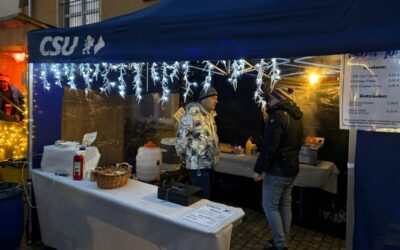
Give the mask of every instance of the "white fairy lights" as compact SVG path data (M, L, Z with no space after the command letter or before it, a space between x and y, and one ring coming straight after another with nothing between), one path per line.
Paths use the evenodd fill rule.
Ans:
M142 96L141 94L143 90L142 87L142 72L144 64L145 63L134 63L132 64L133 68L134 76L132 84L133 84L133 88L135 91L135 95L138 102L140 103Z
M269 75L270 75L271 79L271 89L273 89L276 83L281 79L280 75L280 71L277 65L276 59L274 58L272 58L271 61L272 70L271 71Z
M185 103L187 99L187 98L192 92L191 88L192 86L196 87L198 83L189 81L189 75L190 71L189 62L187 61L186 60L182 66L183 71L184 70L183 74L184 86L185 84L184 89L185 91L183 95L184 101Z
M45 90L50 90L51 84L48 82L47 77L47 73L46 64L41 64L40 67L40 75L39 77L42 82L42 85Z
M157 63L153 62L151 68L151 77L154 83L158 82L160 79L158 71L158 67Z
M155 85L160 85L162 92L159 102L163 104L168 101L171 92L170 87L174 81L182 77L183 87L184 91L183 96L185 102L192 93L192 87L198 86L195 81L190 81L189 76L192 69L205 71L204 81L201 84L203 89L207 89L211 87L214 73L221 75L229 75L228 80L236 92L240 76L244 73L249 72L248 68L245 69L246 64L251 65L242 59L232 62L220 60L214 64L209 61L197 62L193 66L187 61L182 63L176 62L170 64L166 62L148 64L133 62L128 64L122 63L117 64L107 63L88 64L90 63L76 64L72 63L66 64L40 64L39 68L35 71L35 76L40 82L45 90L50 90L53 84L61 88L63 84L74 90L78 89L77 83L81 82L86 95L100 82L98 89L102 93L108 95L115 89L121 97L125 98L129 84L138 102L142 101L144 70L148 71L152 80ZM254 100L264 110L266 106L266 101L264 100L263 85L265 85L264 76L269 77L271 89L280 79L280 71L274 58L267 64L262 58L259 63L255 65L253 71L257 71L256 82L257 89L254 94ZM213 66L220 64L224 65L221 67ZM203 67L198 67L199 64L203 64Z
M256 83L257 88L254 94L254 99L256 103L260 106L262 110L265 110L266 108L267 103L264 97L264 96L269 93L264 93L263 90L263 85L267 85L264 82L263 78L266 73L269 76L270 80L270 84L267 89L272 90L276 84L281 78L280 75L280 71L277 65L277 62L275 58L272 58L270 64L268 64L263 60L265 59L261 59L259 64L256 65L255 68L257 72Z
M202 63L205 63L206 65L204 69L207 73L207 76L206 76L204 81L201 83L203 86L203 88L206 92L211 86L212 77L212 73L213 65L208 61L206 61Z
M255 66L257 73L256 81L256 85L257 87L255 92L254 93L254 99L256 103L260 106L261 106L262 110L265 110L266 108L266 101L264 97L263 87L264 83L263 77L266 64L264 60L262 58L260 62L260 63Z
M231 66L232 67L232 71L231 76L228 80L232 85L235 91L236 91L237 87L238 80L239 76L240 78L241 72L245 67L245 63L243 59L239 59L241 60L234 60Z

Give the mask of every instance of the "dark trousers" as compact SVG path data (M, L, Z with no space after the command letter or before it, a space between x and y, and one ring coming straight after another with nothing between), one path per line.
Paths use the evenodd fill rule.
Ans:
M214 170L212 169L199 169L197 170L189 170L190 178L191 185L201 187L203 190L203 198L210 199L211 194L212 184L214 174Z

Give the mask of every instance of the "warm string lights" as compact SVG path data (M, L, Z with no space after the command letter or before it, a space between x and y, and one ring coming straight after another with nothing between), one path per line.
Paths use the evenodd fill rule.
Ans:
M0 121L0 161L8 159L19 159L27 157L28 143L28 132L27 123L22 123L6 122Z
M60 87L64 84L73 90L77 89L76 83L79 76L84 84L85 95L88 95L89 91L92 90L95 81L102 81L102 85L99 89L101 93L109 94L115 87L121 97L125 98L128 84L131 84L138 103L142 100L143 87L143 71L145 67L146 63L131 63L127 64L123 63L115 64L111 63L91 64L88 63L80 64L69 63L71 64L40 64L39 70L35 68L34 79L39 79L42 85L45 90L50 90L53 84ZM212 84L213 74L228 75L228 80L236 92L238 82L241 75L245 73L248 74L253 71L257 72L256 82L257 88L254 94L255 102L265 109L266 105L262 86L267 84L262 77L267 76L270 78L269 88L272 89L280 79L280 72L275 59L271 59L270 64L261 59L259 63L246 69L246 64L250 65L245 59L235 60L231 63L226 61L218 61L215 65L209 61L200 62L205 66L201 68L193 66L187 61L182 63L176 62L169 64L165 62L149 64L150 77L155 85L159 84L162 90L162 94L159 100L161 104L168 102L170 94L170 86L177 78L179 81L179 73L181 69L184 86L183 98L185 102L187 97L192 94L192 87L197 86L197 82L192 82L189 78L190 69L196 69L201 70L207 73L204 80L201 84L203 89L208 89ZM214 66L222 63L224 69ZM197 61L196 65L201 64Z

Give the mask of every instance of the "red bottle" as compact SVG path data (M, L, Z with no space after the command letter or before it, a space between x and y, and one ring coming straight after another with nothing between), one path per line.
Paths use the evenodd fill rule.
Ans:
M83 176L84 158L82 154L78 153L74 156L73 163L73 179L76 180L82 180Z

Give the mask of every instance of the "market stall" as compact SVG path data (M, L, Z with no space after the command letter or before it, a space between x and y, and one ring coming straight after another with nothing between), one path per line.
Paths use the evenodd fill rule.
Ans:
M0 72L8 77L11 84L27 97L28 92L27 90L28 84L27 45L28 40L27 35L28 31L36 29L44 29L50 26L21 14L14 14L0 17ZM6 115L0 112L0 160L27 158L28 154L28 127L26 122L16 122L10 114ZM27 114L28 105L26 97L25 105ZM8 175L4 172L4 176Z
M0 202L1 209L4 222L1 234L3 237L1 244L4 248L14 248L19 246L25 231L27 240L31 240L31 226L32 219L28 205L23 198L23 192L18 192L11 201L8 196L4 195L7 191L7 187L18 186L19 191L24 191L19 184L27 184L29 169L26 163L29 151L28 142L29 132L27 118L29 102L28 93L28 45L27 33L31 30L48 28L48 25L22 14L17 13L18 9L7 8L0 11L4 16L0 16L0 73L3 78L2 81L6 80L8 85L8 90L4 90L3 83L0 93L0 178L2 199ZM13 91L9 93L20 93L19 98L15 98L15 96L8 96L10 101L5 101L7 95L7 91ZM29 219L25 216L24 209L29 210ZM4 3L2 7L7 4L12 7L13 3ZM25 192L29 187L25 185Z
M146 9L101 23L70 29L57 29L49 31L30 32L29 40L31 71L31 85L33 86L36 104L32 117L35 124L35 139L33 140L32 168L39 168L40 157L33 156L42 152L43 146L51 144L62 137L63 105L63 98L71 89L83 97L85 91L90 92L92 86L90 81L97 66L102 67L101 72L116 68L124 70L115 65L122 63L130 64L129 68L135 68L137 62L159 62L167 70L172 64L165 65L161 62L180 60L215 60L249 58L259 58L337 54L392 49L396 49L400 43L400 35L397 31L396 7L400 4L390 0L377 3L373 1L256 1L249 2L233 1L206 1L196 2L167 0ZM124 82L113 85L103 78L95 90L102 94L118 93L128 85ZM141 97L136 93L140 85L133 83L133 90L128 95L130 100ZM80 86L75 84L73 75L76 70L83 79ZM62 79L56 75L66 64L65 71L68 75ZM113 109L106 111L117 118L121 109ZM94 112L80 115L77 120L90 116L100 110ZM40 74L50 69L51 76ZM115 64L110 66L101 66L102 62ZM162 91L167 94L168 87L163 86ZM53 85L67 86L66 90ZM366 20L365 13L373 13ZM113 126L117 131L124 126L119 126ZM108 86L115 90L106 91ZM116 72L113 79L119 79ZM271 62L267 66L277 65ZM135 73L130 79L132 83Z

